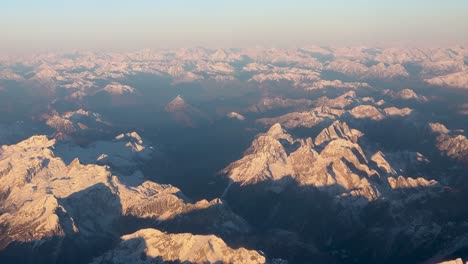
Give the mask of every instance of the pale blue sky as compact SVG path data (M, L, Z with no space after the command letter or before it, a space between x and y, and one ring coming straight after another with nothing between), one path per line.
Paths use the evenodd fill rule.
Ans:
M0 0L0 52L7 52L63 49L122 49L205 46L210 47L283 46L299 46L309 44L333 45L366 44L394 42L423 43L449 42L465 44L468 40L468 0L392 0L327 0L320 1L308 0L260 1L248 0L227 1L203 0L169 0L165 1L151 0L84 0L78 1L56 0Z

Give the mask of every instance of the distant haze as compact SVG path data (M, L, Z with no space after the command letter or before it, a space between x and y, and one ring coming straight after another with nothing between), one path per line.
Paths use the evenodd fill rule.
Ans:
M110 0L94 1L90 0L72 1L47 0L41 1L23 0L17 1L7 0L0 3L0 53L12 53L16 52L73 49L123 50L145 48L166 48L200 46L208 47L299 46L310 44L331 45L357 45L398 43L432 45L451 43L456 44L466 44L468 40L468 0L414 0L410 1L398 0L358 0L354 1L338 0L293 0L283 1L269 0L249 1L245 0L227 1L201 0L197 1L181 0L162 1L138 0L134 1Z

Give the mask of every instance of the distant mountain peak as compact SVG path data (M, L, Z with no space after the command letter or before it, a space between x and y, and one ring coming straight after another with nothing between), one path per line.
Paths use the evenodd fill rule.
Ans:
M227 117L232 119L236 119L241 121L245 120L245 116L242 115L236 112L231 112L227 114Z
M177 95L176 97L165 106L165 110L169 112L178 111L176 110L181 110L188 107L188 105L182 97L181 95Z

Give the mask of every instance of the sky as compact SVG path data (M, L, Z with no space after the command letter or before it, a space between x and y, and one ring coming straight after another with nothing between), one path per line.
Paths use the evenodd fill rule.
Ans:
M210 0L83 0L76 1L62 0L0 0L0 53L9 53L25 51L86 49L109 50L127 50L145 48L210 47L275 47L312 45L366 45L392 43L424 44L441 43L464 44L468 42L468 0L462 0L283 0L238 0L234 1Z

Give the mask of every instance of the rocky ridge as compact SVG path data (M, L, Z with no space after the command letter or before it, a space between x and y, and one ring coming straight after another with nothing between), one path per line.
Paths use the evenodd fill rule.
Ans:
M359 131L349 128L347 124L336 120L328 127L322 130L315 138L295 139L284 131L280 124L275 124L265 133L259 135L245 152L243 158L232 163L221 172L233 181L241 185L250 185L265 181L272 181L276 191L281 191L289 180L294 180L299 185L321 188L338 197L354 197L358 200L371 201L378 198L391 189L435 185L436 181L415 180L398 175L381 152L373 155L367 155L358 143L358 139L364 134ZM399 178L395 181L393 177Z
M0 228L3 235L0 241L0 246L3 250L8 247L26 243L50 245L57 249L50 253L52 258L60 255L63 240L73 240L81 246L91 246L105 238L112 239L119 235L122 231L119 227L131 218L146 221L150 220L153 226L170 227L197 225L196 230L220 234L236 232L247 232L249 228L246 222L232 212L219 200L191 202L176 188L169 185L161 185L144 179L136 174L129 176L116 176L110 171L110 167L92 164L84 165L76 158L68 165L54 153L55 140L50 140L45 136L34 136L15 145L1 146L0 157ZM130 136L137 141L141 140L134 134L120 136L123 137ZM198 212L196 216L187 218L183 216Z

